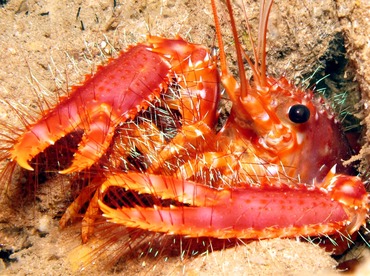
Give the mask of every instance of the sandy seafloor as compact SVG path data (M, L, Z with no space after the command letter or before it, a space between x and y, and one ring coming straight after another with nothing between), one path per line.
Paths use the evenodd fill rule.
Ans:
M55 91L66 91L69 85L81 83L84 75L93 72L96 66L128 45L144 41L148 33L170 37L179 34L190 41L210 46L215 45L215 34L210 4L205 1L144 0L100 1L61 1L11 0L0 7L0 119L14 126L20 126L21 122L5 101L29 114L38 110L38 98L45 98L50 102L55 102L57 98ZM321 1L299 0L275 1L269 25L268 71L275 76L284 74L290 79L298 80L308 76L321 65L349 63L341 68L342 73L329 72L335 79L327 81L327 86L335 93L347 92L349 105L358 108L355 113L360 116L363 129L360 154L353 158L361 161L360 174L367 179L369 155L370 117L368 110L370 91L370 6L366 0L327 0ZM71 200L68 191L69 178L56 175L38 188L32 200L16 186L9 187L8 196L2 199L0 214L0 275L56 275L103 274L95 269L89 272L73 271L67 253L80 244L79 227L70 227L61 231L58 226L58 220ZM148 272L147 268L154 266L147 262L128 262L104 271L105 274L119 273L128 275L146 272L150 275L168 275L184 273L188 275L256 275L334 274L337 263L322 249L312 244L291 239L276 240L256 241L246 245L214 253L187 261L184 267L177 257L164 263L159 257L156 270ZM345 255L346 259L360 259L360 275L370 271L369 248L360 241L355 250ZM227 25L226 12L219 14L223 27L230 66L233 64L232 45ZM250 22L255 32L257 27L258 2L247 5ZM342 55L337 45L345 47L346 55ZM240 10L237 14L237 21L242 22ZM318 73L324 75L329 73L325 70Z

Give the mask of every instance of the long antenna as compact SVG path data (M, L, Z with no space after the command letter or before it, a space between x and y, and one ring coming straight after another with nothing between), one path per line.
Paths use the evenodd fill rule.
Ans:
M237 56L237 61L239 73L240 81L241 98L246 98L248 93L247 89L248 85L246 78L246 73L244 67L242 55L241 45L238 37L235 20L233 15L233 11L231 3L231 0L227 0L226 3L230 18L230 22L232 29L233 36L235 45L235 48Z
M226 57L225 53L224 46L222 38L221 31L220 23L218 18L216 5L215 0L211 0L212 9L214 17L216 33L217 38L219 47L220 62L221 66L222 75L224 76L228 74L226 61Z
M230 0L227 0L226 3L230 18L230 22L232 29L233 36L236 50L238 67L240 78L240 83L241 97L246 97L248 93L247 89L248 85L245 75L245 71L242 57L242 53L238 36L236 28L235 20L233 14L233 12ZM218 41L220 50L220 60L222 76L225 77L229 74L227 69L226 58L221 32L220 23L218 18L215 0L211 1L213 11L216 31ZM228 91L229 96L234 103L238 102L240 100L236 99L235 91Z
M260 69L261 77L261 85L264 86L266 85L266 54L267 28L269 16L273 2L273 0L267 0L269 1L261 0L260 7L260 17L259 21L258 38L258 49L259 61L261 64L261 71Z

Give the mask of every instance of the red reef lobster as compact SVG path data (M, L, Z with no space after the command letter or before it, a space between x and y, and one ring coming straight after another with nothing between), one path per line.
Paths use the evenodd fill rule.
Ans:
M315 96L311 91L301 91L284 77L274 78L266 75L266 42L267 22L273 1L261 1L261 7L258 45L253 47L254 61L243 52L237 34L230 0L227 4L236 47L240 84L229 74L214 0L212 4L220 52L221 75L217 69L217 59L204 46L189 43L178 37L171 39L149 36L147 42L130 48L86 79L83 85L73 88L70 94L18 137L8 154L11 164L18 164L25 169L32 170L31 160L70 132L83 131L83 135L70 165L59 172L65 174L87 170L95 166L104 171L102 175L96 176L68 209L61 221L62 227L89 201L89 206L84 218L82 235L85 242L93 232L93 221L100 212L110 222L144 230L194 237L257 239L280 237L313 236L337 234L350 235L365 223L368 211L368 195L360 178L350 175L340 161L349 157L351 152L344 138L340 124L323 99ZM216 131L220 93L220 83L224 87L232 104L230 115L220 130ZM253 71L253 79L248 82L243 64L244 57Z

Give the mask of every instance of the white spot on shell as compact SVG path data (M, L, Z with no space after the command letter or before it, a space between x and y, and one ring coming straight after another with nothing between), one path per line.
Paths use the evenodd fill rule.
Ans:
M206 97L206 90L204 89L200 90L198 90L198 93L202 99L205 99Z
M341 190L346 194L352 194L354 190L352 185L348 184L347 185L343 185L341 186Z
M198 136L202 136L203 134L200 130L196 129L195 128L195 132Z
M336 170L337 164L335 164L330 170L330 171L332 174L336 174Z
M259 119L265 122L269 120L270 117L269 117L267 113L263 112L265 113L263 113L256 117Z
M305 137L306 136L302 133L298 132L296 136L298 145L301 145Z
M193 68L194 67L192 62L190 58L188 60L188 64L189 68Z
M317 121L319 118L319 116L317 112L315 114L315 120Z

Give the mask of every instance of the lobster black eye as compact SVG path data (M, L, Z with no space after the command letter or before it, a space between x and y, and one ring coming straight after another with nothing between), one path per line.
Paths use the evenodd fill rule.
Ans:
M310 116L310 111L307 106L301 104L298 104L291 106L288 113L289 113L289 118L292 122L300 124L300 123L304 123L308 121Z

